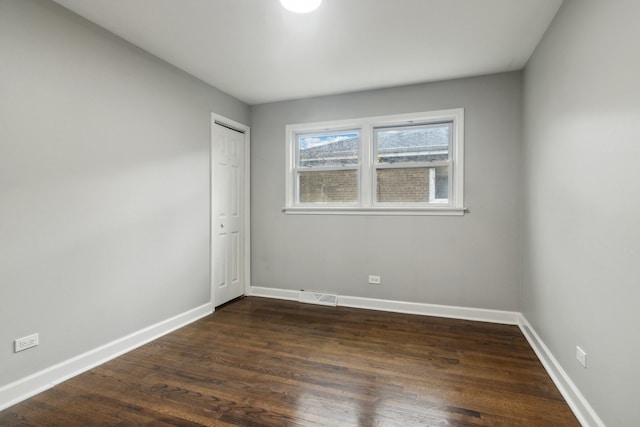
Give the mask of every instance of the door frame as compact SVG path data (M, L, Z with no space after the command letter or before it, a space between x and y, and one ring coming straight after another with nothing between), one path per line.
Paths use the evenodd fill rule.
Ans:
M209 178L210 190L210 202L209 206L210 210L210 240L209 244L210 254L209 258L210 264L210 302L215 311L214 258L214 217L213 213L214 193L214 152L213 148L214 138L214 133L213 128L217 123L244 133L244 213L243 211L244 219L243 223L244 231L244 276L245 280L244 287L244 295L249 295L250 291L250 271L251 261L250 256L251 252L250 241L250 139L250 127L244 124L212 112L210 124L210 141L209 148L210 154L209 158L210 164L209 170L210 174Z

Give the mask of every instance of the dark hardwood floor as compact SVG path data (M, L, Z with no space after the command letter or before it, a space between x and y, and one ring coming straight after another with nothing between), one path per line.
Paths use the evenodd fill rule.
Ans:
M579 424L517 327L513 326L345 308L337 308L250 297L219 308L214 314L59 385L0 413L0 426L115 426L144 425L163 426L230 425L253 426L527 426L575 426Z

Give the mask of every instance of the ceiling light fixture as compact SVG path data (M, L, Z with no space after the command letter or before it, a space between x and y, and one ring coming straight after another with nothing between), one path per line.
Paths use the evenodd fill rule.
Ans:
M322 0L280 0L283 7L288 10L295 13L308 13L313 11L317 9L321 4Z

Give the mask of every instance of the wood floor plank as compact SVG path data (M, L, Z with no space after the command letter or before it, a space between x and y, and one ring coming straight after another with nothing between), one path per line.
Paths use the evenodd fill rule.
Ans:
M516 326L504 325L338 307L328 307L249 297L219 308L214 314L104 364L0 413L0 426L127 426L131 425L220 426L579 426L578 422Z

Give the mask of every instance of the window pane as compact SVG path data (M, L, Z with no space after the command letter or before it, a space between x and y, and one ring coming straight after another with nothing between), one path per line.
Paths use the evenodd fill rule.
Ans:
M324 167L357 166L358 160L360 137L359 132L350 131L341 133L325 134L297 135L299 154L298 167Z
M443 123L432 125L408 126L389 128L375 128L377 163L384 164L407 162L446 161L449 157L449 146L452 123Z
M449 187L448 182L449 172L449 168L445 166L432 169L431 168L432 172L430 178L435 178L435 180L429 180L434 183L435 190L432 201L435 199L440 199L448 202L448 189Z
M377 202L384 203L448 203L448 166L434 168L415 168L381 169L376 169L377 179L377 186L376 190Z
M357 174L356 170L339 170L335 171L301 172L298 174L299 184L299 199L300 203L352 203L357 202L358 197Z

